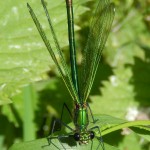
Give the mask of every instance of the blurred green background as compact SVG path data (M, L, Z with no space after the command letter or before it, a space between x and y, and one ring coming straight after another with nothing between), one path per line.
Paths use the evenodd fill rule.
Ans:
M60 117L61 112L61 108L64 102L72 109L73 107L73 102L64 84L41 39L33 22L26 6L27 1L32 6L53 46L53 42L51 37L46 19L40 0L21 0L8 0L4 1L0 1L0 17L0 66L0 150L8 149L13 143L18 142L27 141L47 136L50 131L52 122L55 118ZM106 45L91 93L88 101L94 114L106 114L125 119L130 120L149 119L150 115L150 107L149 103L150 95L150 10L150 0L113 0L116 6L116 13L112 29ZM76 44L78 59L78 65L80 65L81 59L81 51L85 45L89 29L91 14L93 14L97 1L87 0L74 0L74 5L76 37ZM65 1L59 0L46 0L47 6L52 19L54 28L67 62L69 65L69 57L67 35L67 26L65 5ZM137 136L129 130L126 129L121 131L120 130L104 138L108 143L118 147L122 150L150 150L150 143ZM70 123L69 116L67 116L65 122Z

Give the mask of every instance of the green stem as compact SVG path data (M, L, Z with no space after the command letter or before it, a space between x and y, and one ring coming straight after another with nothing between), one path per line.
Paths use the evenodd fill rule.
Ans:
M23 88L23 97L24 109L23 113L24 111L23 118L23 137L24 141L27 141L35 139L36 135L35 136L35 131L34 116L34 107L35 93L32 85L29 85Z
M134 121L125 123L118 125L115 126L110 128L103 131L102 130L102 135L105 135L117 130L119 130L123 128L131 127L135 126L135 127L139 125L144 125L142 126L146 125L150 125L150 121L146 120L141 120L139 121Z

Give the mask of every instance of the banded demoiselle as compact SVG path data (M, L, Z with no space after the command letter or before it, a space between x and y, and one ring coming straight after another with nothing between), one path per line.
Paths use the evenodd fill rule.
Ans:
M80 76L78 74L78 67L76 61L76 51L74 35L74 20L73 5L72 0L66 0L67 17L68 23L68 36L69 44L71 71L69 71L67 64L64 57L56 36L53 27L52 22L50 17L46 6L44 0L41 0L44 9L49 25L52 36L55 44L55 49L59 55L59 59L55 54L48 39L47 38L41 25L32 9L28 3L27 5L28 9L41 37L43 40L52 58L58 69L59 73L60 73L65 84L74 102L73 120L74 126L75 124L75 129L73 129L62 121L62 119L58 119L54 122L53 127L54 130L55 122L59 122L62 125L66 126L71 131L70 135L72 135L75 141L79 142L79 144L88 144L94 138L98 138L99 142L97 149L99 149L100 145L103 150L105 149L104 144L102 140L101 133L99 126L93 126L92 128L88 128L89 122L89 114L91 114L92 116L93 123L97 122L96 121L93 116L90 107L87 101L87 99L91 90L98 67L100 61L102 50L103 50L109 33L111 28L115 13L114 4L107 0L99 0L96 10L93 16L88 36L87 42L84 49L82 53L82 61L81 65ZM67 135L58 135L58 140L59 140ZM49 138L50 144L53 137L52 134ZM98 131L98 136L95 132L96 128ZM68 107L64 105L67 109L71 113ZM63 150L65 148L62 143ZM52 129L52 133L55 131ZM55 145L58 149L59 148Z

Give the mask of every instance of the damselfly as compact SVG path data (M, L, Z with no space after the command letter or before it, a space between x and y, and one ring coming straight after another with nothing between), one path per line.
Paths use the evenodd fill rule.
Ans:
M73 122L75 126L75 129L73 129L69 126L64 123L60 118L54 122L53 128L54 130L55 123L58 121L61 125L65 125L71 131L70 135L72 135L75 141L77 141L81 144L88 144L93 138L97 138L99 141L98 150L100 146L104 150L104 146L101 135L100 128L96 125L89 129L89 112L92 116L93 123L97 122L93 118L92 112L87 102L87 99L91 90L99 63L101 57L101 53L104 48L107 38L111 28L115 12L114 4L107 0L99 0L99 2L92 20L87 41L84 49L82 55L82 61L81 65L80 76L78 74L78 67L76 61L76 52L74 36L74 22L73 9L72 0L66 0L67 15L68 25L68 31L69 47L70 53L71 73L70 73L56 36L53 28L51 19L46 6L44 0L41 0L43 7L45 11L46 15L53 38L58 55L59 53L59 58L57 58L53 50L49 41L46 36L42 27L35 14L29 4L27 4L29 11L36 26L50 54L58 69L67 88L74 102L74 107ZM58 135L58 141L61 138L66 137L65 135ZM53 136L52 134L49 138L50 143ZM95 132L95 130L98 130L98 136ZM62 147L65 148L62 143ZM69 111L71 113L69 109L66 107ZM80 77L80 81L78 78Z

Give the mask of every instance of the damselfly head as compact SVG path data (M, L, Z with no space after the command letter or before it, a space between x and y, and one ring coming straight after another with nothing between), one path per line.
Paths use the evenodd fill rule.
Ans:
M93 131L89 131L87 132L75 133L74 136L75 141L78 141L80 145L81 144L88 144L90 140L92 140L95 136L94 132Z

